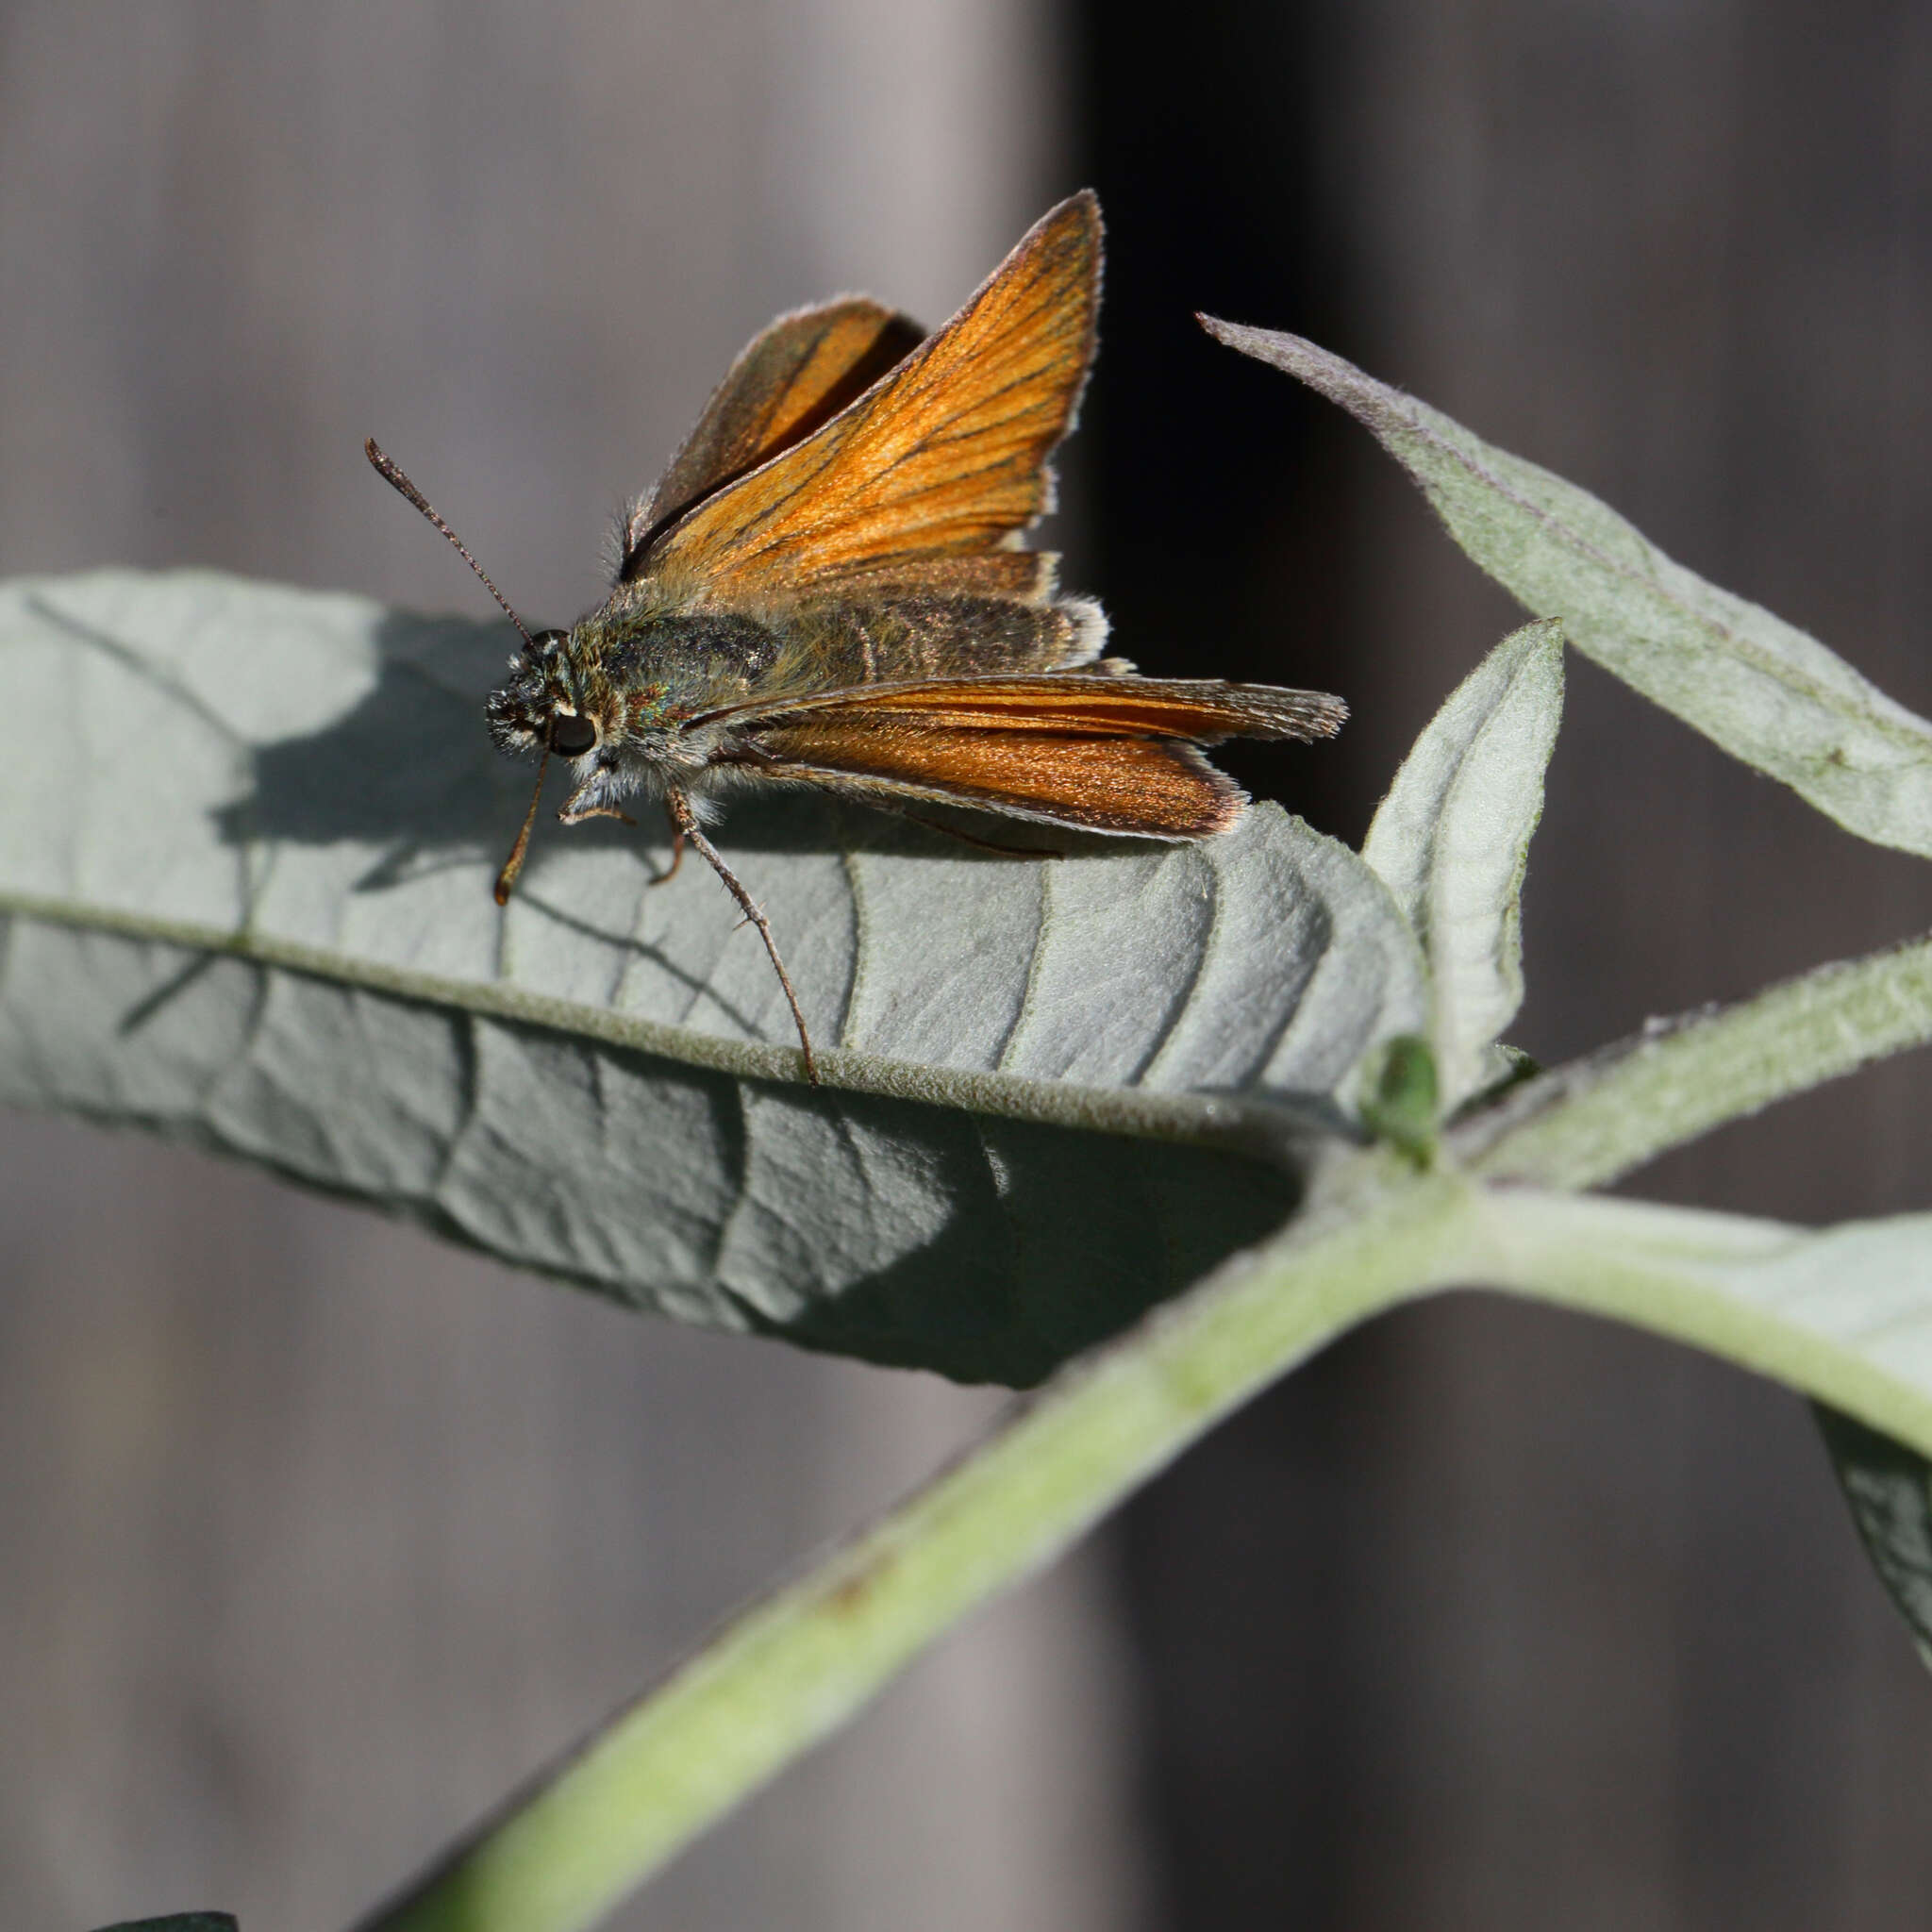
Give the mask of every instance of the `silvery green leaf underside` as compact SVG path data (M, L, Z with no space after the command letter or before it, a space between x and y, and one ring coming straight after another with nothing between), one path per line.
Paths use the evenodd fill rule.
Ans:
M670 1314L966 1376L1027 1381L1279 1222L1297 1196L1290 1144L1311 1126L1348 1130L1364 1057L1425 1019L1421 956L1388 891L1353 853L1270 807L1200 846L1091 841L1049 862L999 858L888 815L792 793L734 805L715 836L774 923L824 1061L825 1090L805 1088L787 1012L758 940L701 863L654 889L668 855L662 824L540 827L522 889L505 911L489 889L525 803L530 772L493 754L478 708L512 639L505 626L406 618L358 600L192 575L107 574L0 587L0 649L15 710L58 727L22 734L0 781L0 1100L160 1130L403 1215L506 1258Z
M1709 583L1668 558L1616 511L1576 486L1481 439L1444 414L1297 336L1203 318L1218 341L1297 377L1349 410L1409 472L1463 551L1538 616L1562 618L1568 642L1739 758L1781 781L1846 829L1881 845L1932 857L1932 725L1879 690L1830 648L1762 608Z
M1560 721L1563 685L1561 625L1548 620L1524 626L1499 643L1449 698L1404 760L1362 846L1364 859L1388 884L1424 948L1432 983L1430 1034L1443 1110L1448 1112L1507 1071L1494 1044L1523 1002L1521 898L1530 840L1541 813L1544 776Z

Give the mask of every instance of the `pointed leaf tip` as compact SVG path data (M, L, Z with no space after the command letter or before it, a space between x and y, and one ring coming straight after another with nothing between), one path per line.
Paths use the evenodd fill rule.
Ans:
M1562 623L1547 619L1523 627L1501 641L1449 697L1405 759L1361 848L1365 859L1388 885L1422 943L1431 971L1431 1029L1445 1114L1505 1074L1494 1044L1523 1001L1521 899L1530 841L1541 816L1546 770L1560 722L1563 690Z
M1550 472L1490 444L1449 417L1302 338L1204 317L1203 325L1218 341L1294 376L1349 410L1411 475L1461 549L1535 613L1563 617L1570 643L1742 761L1778 779L1850 832L1882 845L1932 858L1932 724L1887 695L1829 648L1761 608L1707 582L1669 558L1608 506Z

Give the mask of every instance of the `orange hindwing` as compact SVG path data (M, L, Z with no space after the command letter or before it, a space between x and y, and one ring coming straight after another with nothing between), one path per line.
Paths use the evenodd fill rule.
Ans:
M1073 674L926 680L830 693L821 698L716 713L692 724L733 724L736 761L772 776L802 779L882 802L894 797L937 800L1099 831L1170 838L1198 838L1227 829L1240 817L1245 795L1195 748L1233 736L1311 738L1333 735L1346 712L1339 700L1316 693L1205 680L1152 680L1127 675Z
M920 342L923 333L914 322L865 297L851 297L778 317L741 352L658 484L625 515L621 582L641 575L648 551L665 528L708 496L820 428Z
M809 717L759 735L760 762L771 775L803 780L879 804L916 799L967 807L1099 832L1190 840L1226 830L1240 819L1246 795L1191 745L1152 739L1072 737L1058 732L1017 729L993 732L929 725L914 729L867 727L841 718Z

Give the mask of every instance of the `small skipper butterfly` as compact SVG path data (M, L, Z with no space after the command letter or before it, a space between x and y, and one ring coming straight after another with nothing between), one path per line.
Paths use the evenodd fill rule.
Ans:
M1176 841L1211 837L1238 823L1247 798L1198 748L1235 736L1311 740L1334 735L1347 713L1338 697L1265 686L1146 678L1103 650L1108 623L1095 602L1057 592L1055 556L1021 547L1024 532L1053 505L1049 456L1071 428L1093 354L1102 264L1098 200L1084 191L1044 215L955 318L931 336L869 299L853 296L778 317L741 353L657 487L624 515L617 585L607 602L567 629L529 632L449 526L372 440L368 458L456 546L522 633L525 646L485 708L491 735L507 755L541 754L536 792L494 892L506 904L525 854L550 757L568 760L574 783L559 818L625 817L620 804L639 792L660 800L670 817L674 872L688 842L705 858L761 937L795 1022L808 1077L819 1078L810 1038L767 919L703 830L728 785L802 784L901 812L938 803L1096 833Z

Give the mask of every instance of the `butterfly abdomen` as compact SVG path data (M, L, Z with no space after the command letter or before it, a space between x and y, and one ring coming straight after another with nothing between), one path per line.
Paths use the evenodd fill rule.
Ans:
M774 666L784 643L775 626L729 608L641 616L631 620L602 615L580 625L573 642L594 650L606 676L615 683L659 678L682 666L714 665L722 672L754 681Z
M1076 598L1043 604L919 591L901 595L817 599L799 608L793 622L821 666L825 688L901 681L913 678L1072 669L1093 661L1106 636L1106 622L1097 605Z

